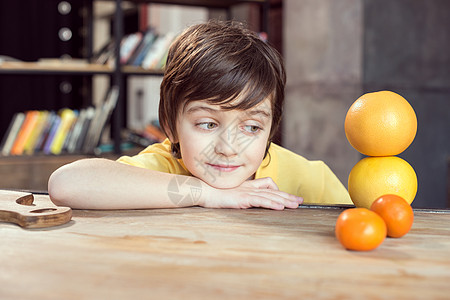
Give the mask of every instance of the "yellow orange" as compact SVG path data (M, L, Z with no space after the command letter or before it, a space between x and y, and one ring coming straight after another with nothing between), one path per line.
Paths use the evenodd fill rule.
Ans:
M335 229L335 234L340 243L348 250L363 251L369 251L378 247L385 239L387 232L387 228L383 219L376 213L364 208L351 208L343 211L339 216L336 222Z
M414 213L412 207L402 198L396 195L384 195L379 198L372 203L370 210L380 215L385 222L387 227L387 234L389 237L398 238L403 236L409 232L413 224L414 218Z
M400 196L410 204L413 202L417 191L417 177L415 171L407 161L395 156L390 156L386 157L367 157L359 161L352 169L349 175L348 182L348 189L352 202L358 207L370 208L372 203L378 198L387 194L392 194Z
M352 104L347 113L345 120L345 130L346 136L351 145L358 151L367 156L391 156L400 154L411 144L415 137L417 130L417 120L416 115L411 105L401 96L396 93L389 91L381 91L377 92L369 93L363 95Z

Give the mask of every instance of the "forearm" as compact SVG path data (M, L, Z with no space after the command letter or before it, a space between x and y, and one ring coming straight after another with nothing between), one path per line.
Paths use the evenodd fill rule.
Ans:
M205 197L209 186L197 178L179 175L169 174L135 167L104 159L86 159L61 167L50 176L48 188L50 197L55 204L74 208L87 209L135 209L180 207L197 205L201 197Z
M194 177L165 173L131 166L105 159L85 159L64 166L55 171L50 177L48 187L50 198L57 205L81 209L138 209L184 207L196 205L213 208L238 208L261 207L274 209L295 208L302 202L301 198L279 191L275 183L269 178L247 181L237 187L228 189L217 189Z

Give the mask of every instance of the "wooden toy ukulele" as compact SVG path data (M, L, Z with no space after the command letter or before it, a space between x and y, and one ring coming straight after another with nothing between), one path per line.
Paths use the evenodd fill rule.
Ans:
M8 222L17 224L24 228L39 228L55 226L64 224L70 221L72 216L72 210L68 207L59 207L54 205L47 196L39 198L39 201L34 201L35 197L32 193L18 192L14 191L0 190L0 222Z

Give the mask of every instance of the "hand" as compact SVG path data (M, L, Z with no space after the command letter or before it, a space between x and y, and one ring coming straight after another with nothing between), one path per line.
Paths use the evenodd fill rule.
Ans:
M226 189L219 189L211 187L210 188L209 192L204 194L204 198L199 205L204 207L213 208L241 208L259 207L277 210L282 210L285 208L296 208L303 202L303 198L280 191L275 183L270 177L246 181L236 188Z

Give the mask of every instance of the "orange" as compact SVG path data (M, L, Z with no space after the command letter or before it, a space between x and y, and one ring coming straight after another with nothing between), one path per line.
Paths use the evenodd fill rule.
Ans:
M415 137L417 130L417 120L416 115L411 105L402 96L390 91L380 91L378 92L368 93L363 95L352 104L347 113L345 120L345 130L346 136L351 145L358 151L367 156L391 156L400 154L411 144Z
M410 231L413 223L414 218L414 214L411 206L402 198L396 195L384 195L373 202L370 209L382 217L386 224L387 228L387 234L389 237L398 238L403 236Z
M406 200L410 205L413 201L417 191L417 179L415 171L407 161L395 156L389 156L387 157L367 157L359 161L352 169L348 178L348 190L352 201L356 207L364 207L369 209L374 201L381 196L388 194L394 194L399 196Z
M384 220L376 213L365 208L351 208L343 211L338 217L335 228L335 234L340 243L348 250L367 251L377 248L385 239L387 230Z

